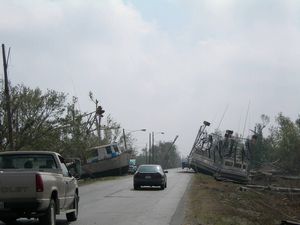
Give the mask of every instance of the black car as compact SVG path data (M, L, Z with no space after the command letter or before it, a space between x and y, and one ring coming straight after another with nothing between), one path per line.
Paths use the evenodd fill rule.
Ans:
M134 175L133 181L134 189L136 190L140 188L142 186L159 186L162 190L167 187L167 180L166 173L169 171L164 171L160 165L150 165L146 164L148 165L140 165Z

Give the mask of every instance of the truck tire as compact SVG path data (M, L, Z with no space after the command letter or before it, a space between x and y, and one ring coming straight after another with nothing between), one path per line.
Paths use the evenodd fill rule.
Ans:
M76 193L74 197L73 209L75 209L75 211L73 212L67 213L66 216L68 222L76 221L78 217L78 196Z
M41 225L56 225L56 205L54 199L51 199L50 202L48 209L46 210L46 214L43 216L39 217L39 221Z

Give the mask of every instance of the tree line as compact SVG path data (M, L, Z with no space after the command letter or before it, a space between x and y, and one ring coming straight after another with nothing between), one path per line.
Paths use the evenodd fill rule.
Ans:
M13 136L13 143L9 143L8 138L8 130L4 94L2 89L0 92L0 151L7 151L11 145L14 150L46 150L55 151L65 155L76 157L85 158L86 150L91 147L104 144L108 144L115 141L124 147L124 138L119 123L114 121L110 116L106 116L105 127L107 128L102 130L102 137L100 141L95 129L91 129L87 121L86 114L81 112L76 108L77 98L73 97L71 101L68 101L68 97L65 93L52 90L43 91L38 88L33 89L22 85L18 85L10 87ZM270 121L269 117L265 115L261 115L261 121L255 125L255 132L257 136L257 141L251 163L255 167L267 162L271 163L288 172L293 173L299 173L300 169L300 116L294 121L280 113L276 116L276 124L266 129ZM179 166L180 157L175 145L170 149L171 142L162 142L154 146L151 162L160 164L170 168ZM142 163L149 162L149 152L144 148L141 153L137 157L138 162ZM134 139L128 134L125 135L128 149L132 150L137 154L133 145ZM115 129L108 129L111 127Z
M258 167L264 163L271 163L276 166L280 169L289 173L295 174L299 174L300 170L300 116L293 122L289 117L285 116L280 112L275 118L276 124L271 126L267 131L266 128L270 121L270 118L266 115L261 115L261 122L256 124L255 130L257 137L257 141L251 163L254 167Z
M44 150L55 151L65 155L76 157L85 158L87 149L91 147L101 145L117 142L122 146L124 142L124 138L122 133L120 124L114 121L110 115L106 116L105 126L101 126L101 131L102 137L100 141L92 119L88 122L88 115L94 116L94 113L82 113L76 108L77 98L73 96L72 101L68 100L68 95L62 92L58 92L53 90L49 90L43 91L38 88L33 89L22 85L10 86L10 103L11 107L13 138L12 143L9 143L7 117L3 90L0 91L0 151L15 150ZM128 149L133 149L133 138L129 135L125 135Z
M164 168L176 168L181 166L181 158L176 146L175 144L174 146L172 142L159 142L158 145L154 145L153 149L149 152L147 148L143 148L141 153L137 156L137 165L149 163L154 164L158 164L162 166Z
M0 91L0 151L15 150L43 150L56 151L65 156L78 157L84 161L87 155L86 150L92 147L117 142L120 146L124 146L125 138L127 149L132 152L132 156L141 159L143 154L138 155L138 153L134 147L134 139L130 133L123 133L120 123L116 122L110 115L106 116L105 120L101 126L101 139L100 141L94 119L95 112L81 112L76 108L77 98L73 96L72 100L68 100L68 95L62 92L58 92L54 90L49 90L43 91L38 88L33 89L22 85L10 86L10 103L11 107L13 138L12 143L9 142L7 117L3 90ZM160 142L158 146L154 145L155 158L155 162L160 164L165 163L168 168L173 167L180 164L180 160L175 145L169 150L171 143L164 143ZM89 94L90 99L94 101L92 93ZM142 152L148 151L144 149Z

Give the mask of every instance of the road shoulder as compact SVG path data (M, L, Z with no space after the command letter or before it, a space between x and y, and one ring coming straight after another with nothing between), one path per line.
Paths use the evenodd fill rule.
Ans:
M193 179L190 179L186 189L178 205L174 214L171 219L170 224L171 225L180 225L184 224L185 216L185 211L188 199L188 194L190 190L191 184L192 183L191 180Z

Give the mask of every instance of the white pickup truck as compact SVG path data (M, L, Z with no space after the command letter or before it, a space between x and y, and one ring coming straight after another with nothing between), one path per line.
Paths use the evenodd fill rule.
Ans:
M11 151L0 153L0 220L7 224L10 224L19 218L38 218L42 225L56 225L56 215L65 212L68 222L77 220L79 196L77 180L72 176L68 170L64 160L58 153L43 151Z

